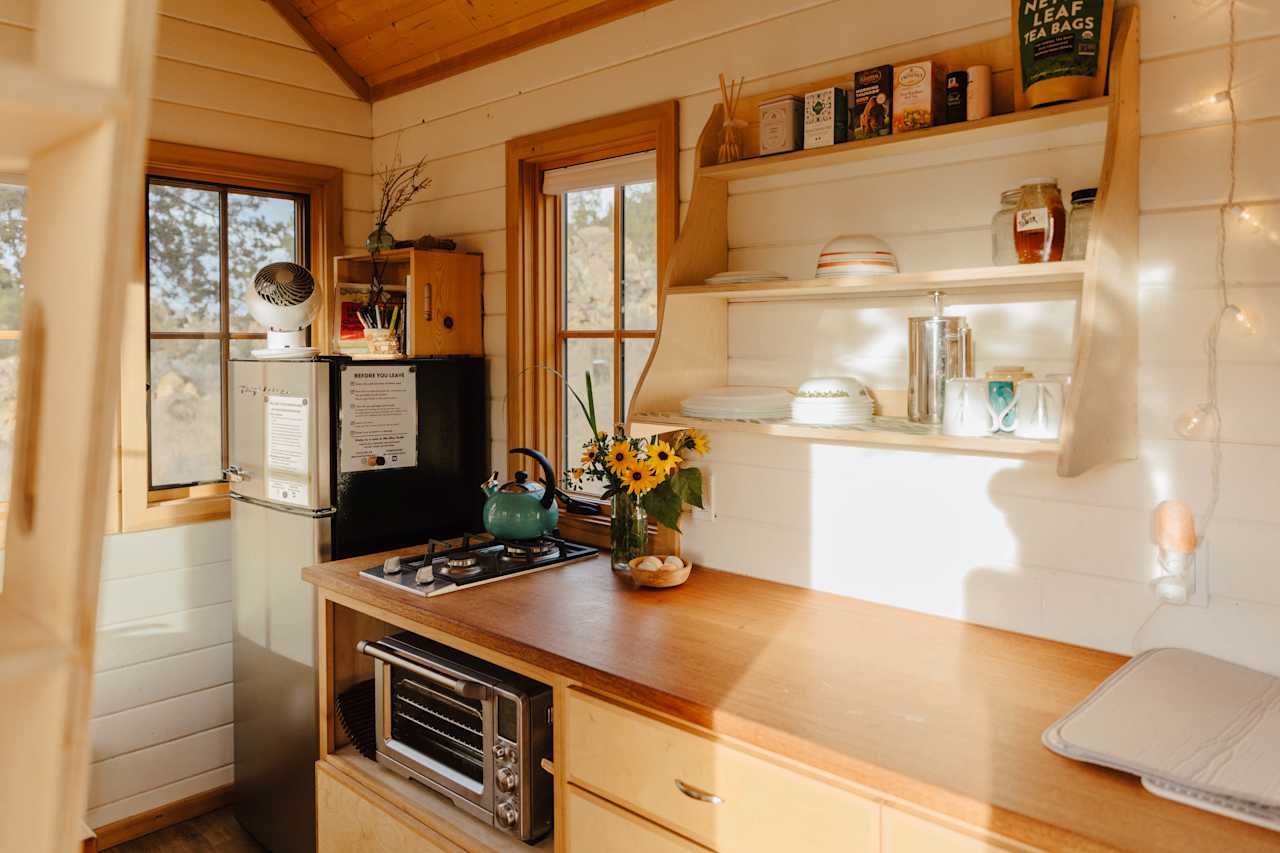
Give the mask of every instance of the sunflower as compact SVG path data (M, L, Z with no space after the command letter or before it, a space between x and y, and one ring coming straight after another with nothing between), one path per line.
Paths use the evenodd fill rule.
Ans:
M627 491L636 496L643 495L658 485L661 479L652 467L645 463L637 462L630 465L619 475Z
M581 459L581 462L584 467L589 467L595 463L599 452L595 445L587 445L584 449Z
M705 455L709 450L709 443L706 435L699 430L692 428L687 430L687 440L686 445L690 447L697 455Z
M648 445L647 462L654 467L657 474L661 479L665 479L682 461L673 448L665 441L657 440Z
M622 477L627 469L636 465L638 461L628 441L623 440L614 444L609 451L607 462L609 470L617 476Z

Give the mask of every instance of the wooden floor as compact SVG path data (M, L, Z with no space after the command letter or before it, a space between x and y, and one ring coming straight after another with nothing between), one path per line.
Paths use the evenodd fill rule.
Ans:
M235 819L230 806L149 834L108 849L114 853L265 853L265 849L255 842L240 826Z

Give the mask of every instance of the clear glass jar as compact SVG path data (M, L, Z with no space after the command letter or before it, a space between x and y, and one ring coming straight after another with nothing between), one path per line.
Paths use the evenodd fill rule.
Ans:
M1087 188L1071 192L1071 210L1068 217L1066 241L1064 260L1082 260L1086 257L1088 238L1092 220L1097 191L1097 188Z
M639 504L639 498L630 494L625 489L611 497L610 537L612 568L620 572L629 570L629 561L645 554L647 537L647 511Z
M1066 211L1056 178L1038 177L1022 181L1021 196L1015 212L1014 241L1020 263L1042 263L1062 260L1066 234Z
M1021 188L1007 190L1001 193L1000 208L993 217L991 223L992 253L992 264L997 265L1013 265L1018 263L1018 258L1014 243L1014 213L1021 195Z

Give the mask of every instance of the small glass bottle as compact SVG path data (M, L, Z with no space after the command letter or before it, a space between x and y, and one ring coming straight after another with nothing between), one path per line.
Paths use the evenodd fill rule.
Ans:
M1071 210L1068 218L1066 244L1064 255L1064 260L1083 260L1086 256L1088 240L1097 192L1097 188L1086 188L1071 192Z
M993 217L991 222L992 240L992 264L997 265L1013 265L1018 263L1018 257L1014 243L1014 214L1021 195L1021 188L1007 190L1001 193L1000 208Z
M1020 199L1015 212L1014 241L1020 263L1042 263L1062 260L1066 233L1066 212L1056 178L1039 177L1023 180Z

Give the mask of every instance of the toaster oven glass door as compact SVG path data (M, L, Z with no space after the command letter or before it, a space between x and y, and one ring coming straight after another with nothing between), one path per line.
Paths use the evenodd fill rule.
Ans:
M484 691L491 698L477 699L458 695L401 666L389 665L390 689L384 700L389 702L389 731L383 731L387 749L401 762L479 805L488 806L489 758L492 746L485 732L493 732L493 704L490 691Z

